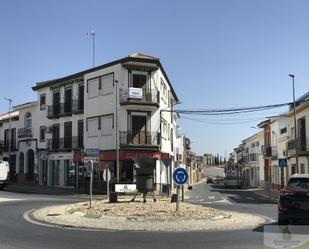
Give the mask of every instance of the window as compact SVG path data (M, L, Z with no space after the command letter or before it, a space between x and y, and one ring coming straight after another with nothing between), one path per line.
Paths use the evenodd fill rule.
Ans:
M109 136L113 134L113 115L105 115L107 116L102 116L101 119L101 135L104 136Z
M162 132L161 136L162 138L167 139L168 133L167 122L164 120L162 120L162 130L161 134Z
M140 74L134 73L132 77L132 81L131 86L137 88L144 88L146 87L147 79L147 74L138 73Z
M98 118L97 117L95 118L91 118L87 119L87 125L88 137L96 137L98 136L99 124Z
M94 98L99 96L99 84L100 78L96 78L88 80L87 84L88 98Z
M40 142L44 142L45 140L45 133L46 127L45 126L41 126L40 129Z
M32 119L31 112L30 114L29 112L25 114L25 121L24 125L26 125L23 127L27 128L31 128L32 124Z
M40 97L40 110L45 110L46 108L46 94L41 94Z
M114 76L112 72L111 74L105 75L101 77L101 94L104 95L111 94L113 91L113 80Z
M283 127L285 128L280 129L280 134L283 134L287 132L287 127Z

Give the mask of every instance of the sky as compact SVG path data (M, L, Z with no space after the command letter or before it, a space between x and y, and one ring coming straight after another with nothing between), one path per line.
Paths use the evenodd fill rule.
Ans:
M96 32L96 65L103 64L137 52L159 57L181 102L175 109L220 108L232 108L284 103L292 101L292 84L288 74L295 73L295 91L298 98L309 90L309 27L309 1L303 0L187 0L129 0L98 1L90 0L52 0L0 0L0 113L8 111L8 102L2 98L8 97L13 99L15 105L38 99L31 87L37 82L72 74L92 67L92 40L85 34L92 29ZM243 140L257 131L254 127L266 117L285 111L285 108L247 115L212 117L181 116L180 122L181 130L192 142L193 151L198 154L211 153L226 155Z

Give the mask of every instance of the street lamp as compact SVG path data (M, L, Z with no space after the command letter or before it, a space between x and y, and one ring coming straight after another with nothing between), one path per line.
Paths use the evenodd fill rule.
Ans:
M118 80L116 80L114 81L116 89L115 90L116 94L115 107L115 121L116 139L116 171L117 183L119 184L120 179L119 164L119 136L118 119Z
M87 34L90 38L92 35L93 45L93 68L95 65L95 31L91 30L90 32L87 32Z
M11 98L3 98L8 101L9 105L9 127L8 142L8 158L9 158L8 160L10 168L11 170L11 144L12 146L11 139L11 105L13 101Z
M296 113L295 95L295 86L294 81L295 75L291 74L288 74L288 76L292 78L293 92L293 104L294 120L294 133L296 145L295 147L296 157L296 173L299 173L298 162L298 145L297 130Z

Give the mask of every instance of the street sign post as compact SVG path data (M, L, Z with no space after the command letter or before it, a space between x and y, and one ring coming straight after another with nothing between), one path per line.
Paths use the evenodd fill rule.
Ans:
M110 192L109 187L109 182L111 179L111 174L109 169L108 168L104 170L103 174L103 178L107 185L107 199L109 202L109 196Z
M92 193L93 177L93 160L89 160L88 162L90 170L90 210L92 207Z
M176 210L177 214L179 214L180 204L180 197L179 199L180 191L180 186L182 186L187 183L189 177L188 174L187 170L183 168L176 168L173 173L173 179L175 183L176 185L177 183L177 197Z

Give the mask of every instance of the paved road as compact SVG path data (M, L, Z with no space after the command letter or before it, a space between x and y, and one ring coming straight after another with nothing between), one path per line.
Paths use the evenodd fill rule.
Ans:
M66 196L55 196L18 194L6 192L0 192L0 249L89 249L96 248L105 249L159 249L216 248L242 249L249 248L259 248L263 247L263 237L262 228L257 228L252 230L248 230L211 232L179 232L175 233L147 232L130 232L92 231L83 231L74 229L54 228L36 225L25 221L22 216L27 211L33 208L37 208L53 204L58 204L75 202L81 199L80 197ZM214 189L205 183L194 186L194 189L188 193L190 202L232 210L238 210L265 215L275 219L275 205L259 199L253 200L249 197L255 198L252 193L222 190Z

